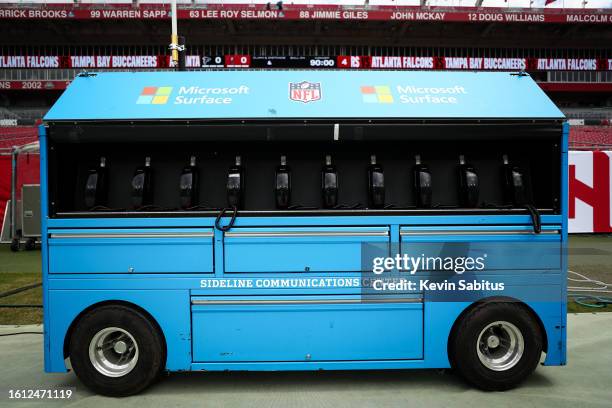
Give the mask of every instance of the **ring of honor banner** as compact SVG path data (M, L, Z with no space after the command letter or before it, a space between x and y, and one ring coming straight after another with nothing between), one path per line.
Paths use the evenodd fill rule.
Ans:
M525 9L454 7L382 6L366 7L359 5L350 6L336 5L283 5L281 10L261 4L208 4L204 6L178 4L177 19L212 20L327 20L362 21L366 20L389 21L457 22L468 23L519 23L540 24L545 23L568 24L610 24L612 20L612 12L608 10L584 9ZM134 8L131 4L45 4L29 4L25 3L17 5L5 5L0 8L0 19L77 20L157 20L170 18L170 6L161 4L141 4Z

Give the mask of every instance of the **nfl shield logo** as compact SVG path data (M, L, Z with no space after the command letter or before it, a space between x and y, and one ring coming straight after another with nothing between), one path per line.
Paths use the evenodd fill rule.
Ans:
M313 83L304 81L297 83L289 83L289 96L290 100L306 103L320 100L322 96L321 87L321 83Z

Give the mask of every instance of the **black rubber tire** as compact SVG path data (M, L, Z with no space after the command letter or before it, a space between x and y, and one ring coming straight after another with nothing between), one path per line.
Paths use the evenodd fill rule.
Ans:
M25 250L28 251L35 250L36 248L36 240L33 238L28 238L25 244Z
M165 368L166 352L163 340L156 326L145 316L135 309L122 305L107 305L95 309L89 312L80 319L73 332L70 341L69 353L72 367L82 383L93 391L106 396L119 397L137 394L153 383ZM106 376L96 370L89 359L89 344L95 334L107 327L118 327L128 331L134 338L139 348L139 356L136 365L130 372L123 376L114 378Z
M465 315L459 323L450 339L449 358L453 366L462 377L474 386L487 391L504 391L515 387L531 374L537 366L540 360L543 346L542 335L539 324L527 308L519 303L511 302L493 302L479 304ZM496 321L506 321L511 323L519 329L524 339L524 352L519 361L512 367L504 371L494 371L483 365L478 356L477 349L478 336L487 325Z
M11 241L10 250L13 252L19 252L20 248L20 240L18 239L14 239Z

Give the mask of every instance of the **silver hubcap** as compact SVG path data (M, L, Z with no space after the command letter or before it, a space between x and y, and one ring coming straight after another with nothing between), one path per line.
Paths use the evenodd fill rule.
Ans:
M137 344L133 336L124 329L115 327L110 327L101 330L93 336L89 346L89 357L92 364L95 369L102 374L108 377L120 377L129 373L135 366L138 360L139 353Z
M494 371L504 371L512 368L519 362L524 352L524 339L522 334L518 328L511 323L504 321L496 321L486 326L480 333L476 346L479 359L484 366Z

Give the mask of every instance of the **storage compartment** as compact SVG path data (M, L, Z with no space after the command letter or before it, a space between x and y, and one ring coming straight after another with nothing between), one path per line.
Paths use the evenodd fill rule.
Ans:
M423 305L415 298L416 303L403 303L399 300L395 303L361 303L347 299L326 297L316 299L302 296L299 300L281 297L271 298L246 297L223 300L192 298L193 362L204 362L341 361L423 359Z
M297 137L295 142L283 139L232 141L207 141L195 139L195 128L198 136L223 138L227 131L201 125L180 126L158 125L170 135L194 136L194 141L160 140L143 143L134 142L135 136L146 129L107 125L105 134L123 134L130 143L105 143L96 138L87 143L67 143L62 136L67 130L59 125L50 130L53 149L49 159L51 195L50 212L51 216L114 216L127 213L134 215L160 212L192 217L203 210L215 214L228 205L226 189L229 169L235 164L236 156L240 156L244 181L241 214L264 211L269 215L285 215L298 212L352 214L367 210L382 213L422 210L459 211L525 211L522 205L514 207L504 201L503 155L507 155L511 164L523 169L532 204L540 210L559 213L560 184L549 182L558 178L561 167L559 159L559 127L542 125L522 126L477 124L456 126L370 124L361 126L341 124L340 131L361 136L337 141L302 141L311 125L287 130L286 138ZM461 205L459 189L459 154L478 172L479 194L473 209ZM85 189L90 172L98 167L102 156L105 160L108 184L108 198L103 205L87 207ZM200 193L197 202L186 210L181 207L180 182L182 173L192 157L196 158L199 171L196 186ZM136 170L145 166L146 158L150 158L152 202L139 206L134 206L132 181ZM431 175L431 198L427 207L418 207L413 178L416 155L427 166ZM291 172L290 200L285 207L279 208L275 197L276 171L283 155ZM337 205L325 206L322 196L322 171L328 155L337 172ZM368 179L368 170L373 156L384 173L384 188L379 192L383 200L373 206ZM106 128L103 124L93 128L86 126L80 128L84 135L95 134ZM243 125L256 132L256 126Z
M441 226L404 226L400 228L401 244L401 253L421 259L429 264L420 270L453 272L443 267L446 257L470 259L474 260L463 273L502 270L507 271L530 270L559 270L561 266L561 226L543 225L541 233L534 233L532 225L470 225L458 226L445 225Z
M211 228L161 228L157 229L73 229L49 230L49 273L210 273L214 272L213 261L213 232Z
M225 272L229 273L246 272L356 272L362 270L362 244L380 244L381 256L388 256L389 248L384 244L389 242L389 227L380 227L308 227L258 228L235 228L224 234Z

